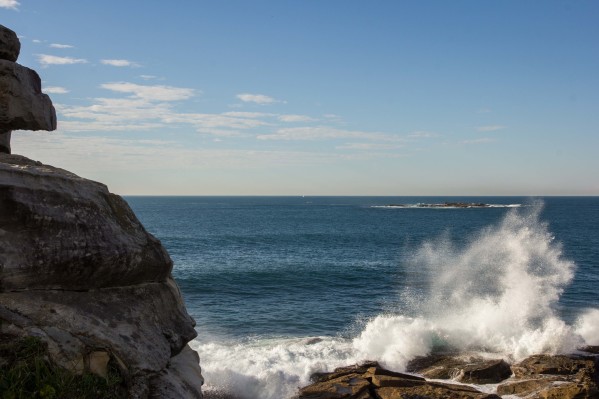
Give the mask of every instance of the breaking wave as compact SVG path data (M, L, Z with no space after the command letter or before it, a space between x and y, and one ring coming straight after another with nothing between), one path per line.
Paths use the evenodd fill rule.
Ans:
M474 351L502 356L514 362L532 354L569 352L584 344L599 344L599 309L588 309L574 325L568 325L557 315L555 307L560 296L573 277L575 264L563 256L561 248L539 217L542 206L537 205L525 210L510 210L499 224L482 230L464 246L457 247L448 235L420 246L407 266L409 278L402 286L413 287L401 293L403 300L395 312L376 316L364 322L351 338L332 337L277 339L257 339L240 342L195 342L194 347L199 352L207 390L230 391L243 398L291 398L299 387L308 384L310 375L316 371L325 371L366 360L377 360L390 369L402 371L411 359L438 351Z

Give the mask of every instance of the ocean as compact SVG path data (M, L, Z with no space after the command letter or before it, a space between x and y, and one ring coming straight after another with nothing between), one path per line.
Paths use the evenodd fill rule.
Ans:
M174 261L173 274L182 291L189 312L197 322L198 337L190 345L200 353L206 391L231 392L244 399L279 399L292 397L298 387L308 384L310 374L373 359L391 369L401 371L412 358L446 350L477 352L516 361L534 353L570 352L585 344L599 345L599 197L300 197L125 197L148 231L161 240ZM439 204L447 202L484 203L493 205L485 208L425 207L416 204Z

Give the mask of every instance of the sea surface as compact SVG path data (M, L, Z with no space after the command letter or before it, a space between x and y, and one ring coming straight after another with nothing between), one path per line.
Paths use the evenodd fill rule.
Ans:
M207 391L229 391L248 399L279 399L291 397L299 386L308 384L310 374L365 360L377 360L390 369L401 371L410 359L438 351L455 350L485 353L515 361L535 353L569 352L584 344L599 345L599 197L553 197L543 198L495 197L125 197L148 231L160 239L174 260L174 276L180 286L189 312L197 322L198 337L191 346L199 352ZM492 203L488 208L420 208L415 204L436 204L445 202Z

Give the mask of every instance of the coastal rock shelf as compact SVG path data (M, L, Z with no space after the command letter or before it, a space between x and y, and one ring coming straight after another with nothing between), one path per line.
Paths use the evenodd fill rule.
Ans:
M315 373L312 377L313 384L300 389L297 399L403 399L407 398L430 399L497 399L501 397L536 399L586 399L599 398L599 357L594 353L594 348L586 348L584 354L572 355L535 355L510 366L502 359L492 360L469 356L434 355L415 359L408 365L409 374L390 371L383 368L376 362L368 362L360 365L338 368L330 373ZM439 380L450 380L445 383Z

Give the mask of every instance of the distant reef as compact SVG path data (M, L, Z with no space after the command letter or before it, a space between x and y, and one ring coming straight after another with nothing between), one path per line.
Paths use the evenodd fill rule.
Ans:
M482 208L491 207L491 204L478 203L454 202L446 202L442 203L421 203L409 205L403 204L391 204L386 206L393 207L405 207L428 208Z
M49 97L42 93L39 76L32 70L16 63L20 47L17 36L12 30L0 25L0 343L15 342L22 347L23 339L34 337L47 351L43 360L75 375L94 374L103 378L116 371L128 398L202 398L201 386L203 382L197 353L187 345L196 335L194 320L188 315L178 287L171 274L173 264L168 254L159 241L147 232L123 199L109 192L104 184L84 179L68 171L40 163L19 155L11 155L10 135L13 130L53 130L56 126L55 112ZM14 355L2 357L11 351L2 345L0 352L0 397L24 397L22 392L11 392L4 379L19 361ZM50 384L31 397L63 397Z

